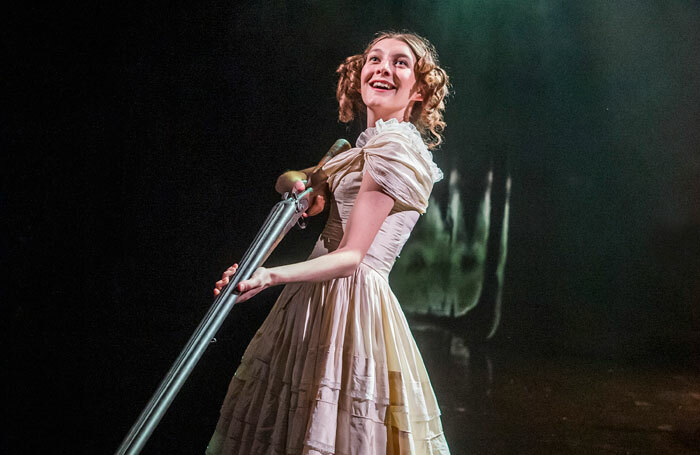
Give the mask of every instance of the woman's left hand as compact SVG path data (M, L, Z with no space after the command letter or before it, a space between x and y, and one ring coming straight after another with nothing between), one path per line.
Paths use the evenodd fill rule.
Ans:
M302 217L306 218L310 216L314 216L320 213L324 210L325 206L326 199L325 194L328 190L327 184L319 185L319 189L316 190L311 197L311 203L308 209L303 213L302 212ZM301 181L296 181L293 187L297 194L302 193L306 189L306 185Z
M269 270L263 267L259 267L250 278L239 283L237 289L240 293L239 297L237 298L236 303L240 303L245 301L256 295L256 294L272 285L272 278Z

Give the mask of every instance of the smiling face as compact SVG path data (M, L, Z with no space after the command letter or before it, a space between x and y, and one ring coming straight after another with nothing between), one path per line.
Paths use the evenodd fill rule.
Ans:
M388 120L393 118L401 121L408 121L413 103L422 99L418 89L414 69L416 62L416 57L410 47L403 41L392 38L379 40L366 55L366 60L361 72L361 98L367 109L367 127L373 127L377 119Z

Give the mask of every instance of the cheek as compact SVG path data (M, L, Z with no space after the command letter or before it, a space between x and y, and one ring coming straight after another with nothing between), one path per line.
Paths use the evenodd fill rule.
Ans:
M366 66L364 67L363 67L360 73L360 81L361 83L365 83L368 79L368 77L371 72Z
M407 71L406 73L402 74L402 78L403 84L408 86L412 88L415 85L416 81L415 74L411 71Z
M369 87L368 82L372 76L372 72L368 69L364 68L363 69L360 74L360 91L363 93L368 91Z

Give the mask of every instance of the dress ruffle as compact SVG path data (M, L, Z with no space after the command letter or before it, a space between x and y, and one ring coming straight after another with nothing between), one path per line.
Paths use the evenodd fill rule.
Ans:
M391 132L397 132L405 136L410 141L412 150L420 154L426 164L428 165L433 182L436 183L444 178L442 170L434 163L432 154L428 149L415 125L409 122L400 122L395 119L384 121L380 119L376 121L375 127L367 128L358 138L356 142L357 147L363 147L369 143L374 137L382 133Z
M426 211L434 182L439 181L443 175L432 159L432 154L428 151L413 123L392 120L385 122L378 120L375 127L369 128L358 137L356 147L337 155L326 163L322 169L329 175L328 183L332 192L345 176L354 171L368 172L384 191L396 201L396 210L415 210L422 214Z
M286 286L265 322L254 336L231 383L223 405L216 432L207 450L207 454L315 454L449 454L440 420L440 412L423 363L402 311L385 278L369 267L362 264L352 276L320 283L305 283Z

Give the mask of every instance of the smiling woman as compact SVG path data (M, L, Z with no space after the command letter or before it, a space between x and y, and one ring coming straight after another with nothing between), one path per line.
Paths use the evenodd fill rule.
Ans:
M330 212L326 226L307 261L273 268L259 268L250 279L239 283L240 303L266 288L281 284L287 285L245 352L224 400L216 430L207 450L207 454L449 454L435 396L424 365L399 304L388 283L388 274L421 213L425 212L433 184L443 177L425 143L435 146L440 142L448 77L438 65L436 53L426 40L414 34L380 34L363 53L350 57L339 67L338 97L341 121L366 118L367 126L354 147L328 160L318 174L306 175L309 169L285 174L277 182L277 191L304 191L304 180L318 181L320 175L326 176L327 195L312 208L329 201ZM234 265L224 273L214 292L218 294L238 268Z
M437 52L429 41L415 34L386 32L379 34L368 46L364 53L348 57L339 67L337 71L340 77L336 94L339 102L339 119L345 123L359 117L367 120L367 126L372 126L369 118L371 109L364 100L363 83L368 83L373 80L372 69L382 71L381 62L384 57L385 66L403 68L405 62L409 64L409 71L396 71L391 73L393 78L400 76L407 77L408 73L413 77L415 86L410 86L414 91L407 102L407 109L401 117L393 117L401 121L408 121L415 125L429 148L434 148L442 142L441 133L446 125L443 118L446 97L448 93L448 76L438 63ZM395 47L396 55L390 56L396 60L387 60L386 52L388 47ZM374 79L395 83L377 75Z
M416 84L416 78L413 69L415 65L415 57L406 43L394 38L387 38L376 43L366 56L366 62L361 71L361 93L363 101L367 107L367 118L368 126L374 126L377 118L388 119L407 120L416 101L421 101L422 97Z

